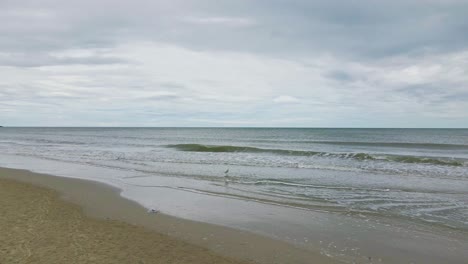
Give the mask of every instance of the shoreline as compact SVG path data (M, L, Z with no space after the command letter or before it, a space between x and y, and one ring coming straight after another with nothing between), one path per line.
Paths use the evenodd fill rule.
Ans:
M460 232L434 225L424 225L402 219L395 219L327 212L297 210L291 208L198 193L175 187L185 184L182 179L151 175L152 185L133 185L129 181L121 181L129 176L140 176L131 171L27 157L1 155L1 166L13 169L4 169L13 172L21 171L23 181L58 190L69 201L84 205L85 212L93 217L109 218L143 226L156 231L208 249L218 254L238 259L249 260L254 259L259 263L308 263L312 260L319 259L316 263L369 263L369 258L378 263L464 263L468 256L466 231ZM163 213L149 214L147 208L154 208ZM87 190L84 196L82 190Z
M11 180L37 188L44 188L58 193L60 201L69 206L77 205L86 217L90 219L97 219L109 225L115 221L141 227L145 230L166 236L179 242L193 245L201 250L205 249L215 254L228 259L258 263L338 263L338 261L313 251L297 248L285 242L243 231L211 224L187 220L159 213L148 213L144 207L133 201L126 199L120 195L121 190L106 184L89 180L68 178L37 173L25 170L0 168L0 180Z

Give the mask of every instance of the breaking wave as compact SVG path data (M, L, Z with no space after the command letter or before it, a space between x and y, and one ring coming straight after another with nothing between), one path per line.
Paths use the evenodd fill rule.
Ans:
M329 157L348 158L362 161L369 160L375 160L396 162L405 163L414 163L453 166L464 166L464 162L460 160L447 158L419 157L415 156L393 155L374 155L366 153L335 153L300 150L273 149L244 146L218 145L188 144L174 144L172 145L167 145L167 147L176 149L180 151L195 152L208 152L241 153L267 153L280 155L303 156L314 156Z

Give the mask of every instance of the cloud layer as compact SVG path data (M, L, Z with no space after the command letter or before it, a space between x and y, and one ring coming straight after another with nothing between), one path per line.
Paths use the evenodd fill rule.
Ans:
M0 9L0 125L67 126L266 126L335 127L468 127L468 114L468 1L459 0L359 1L257 0L216 1L212 0L188 1L57 1L1 1Z

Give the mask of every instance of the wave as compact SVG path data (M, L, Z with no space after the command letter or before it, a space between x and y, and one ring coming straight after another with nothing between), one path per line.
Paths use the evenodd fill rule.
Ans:
M233 152L256 153L269 153L290 155L305 156L312 156L320 154L322 152L308 151L293 150L273 149L268 149L252 147L242 146L218 145L189 144L176 144L172 145L167 145L167 147L174 148L182 151L205 152Z
M434 149L455 150L468 150L468 145L460 144L429 143L423 143L401 142L377 142L355 141L330 141L308 140L283 140L258 139L254 140L246 140L246 142L272 143L281 143L304 144L334 145L351 146L358 146L379 147L402 148Z
M342 141L308 141L307 143L325 144L330 145L336 145L359 146L382 147L405 148L409 148L432 149L437 149L458 150L468 150L468 145L447 144L437 143L422 143L388 142L364 142ZM305 143L307 142L302 142Z
M463 162L455 159L411 156L387 155L374 155L366 153L337 153L323 152L299 150L272 149L242 146L218 145L188 144L174 144L165 146L167 147L176 149L180 151L195 152L215 152L238 153L268 153L280 155L301 156L310 156L333 157L348 159L353 159L362 161L369 160L391 161L393 162L408 163L431 164L435 165L458 166L464 166Z
M386 159L393 161L407 163L421 163L439 165L461 166L465 164L459 160L445 159L430 158L424 157L404 156L390 156Z

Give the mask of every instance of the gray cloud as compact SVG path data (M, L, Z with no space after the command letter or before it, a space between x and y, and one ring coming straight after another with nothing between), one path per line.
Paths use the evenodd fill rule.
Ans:
M371 0L355 1L308 1L304 0L286 1L282 0L262 1L214 1L210 0L194 1L171 1L170 5L163 1L93 1L85 0L72 2L54 1L41 1L41 5L31 2L2 2L0 14L0 31L3 35L0 47L4 50L28 49L37 50L53 50L74 47L84 48L95 47L110 47L128 39L141 39L172 43L194 49L219 49L283 55L301 55L319 52L330 52L350 56L389 56L397 54L426 51L442 52L466 47L468 22L465 18L468 8L468 1L424 1L416 0L383 2L377 3Z
M55 66L58 65L72 65L76 64L91 65L121 64L131 63L130 61L115 57L104 57L98 56L80 57L76 58L70 57L59 58L48 55L43 54L25 53L17 54L11 53L7 55L0 55L0 66L25 67Z
M326 77L342 82L346 82L354 80L353 79L352 75L345 72L341 70L335 70L326 74Z
M388 125L409 124L407 112L414 113L419 125L448 124L443 118L458 116L452 124L468 123L466 96L468 85L468 19L468 0L414 0L378 1L251 0L147 1L84 0L78 1L7 1L0 1L0 110L9 114L0 116L0 121L20 124L29 120L26 113L36 106L37 115L54 112L62 106L62 122L77 122L81 116L86 124L148 125L148 120L161 120L161 125L208 125L225 123L250 125L256 121L264 125L341 126L371 126L383 117L388 118Z

